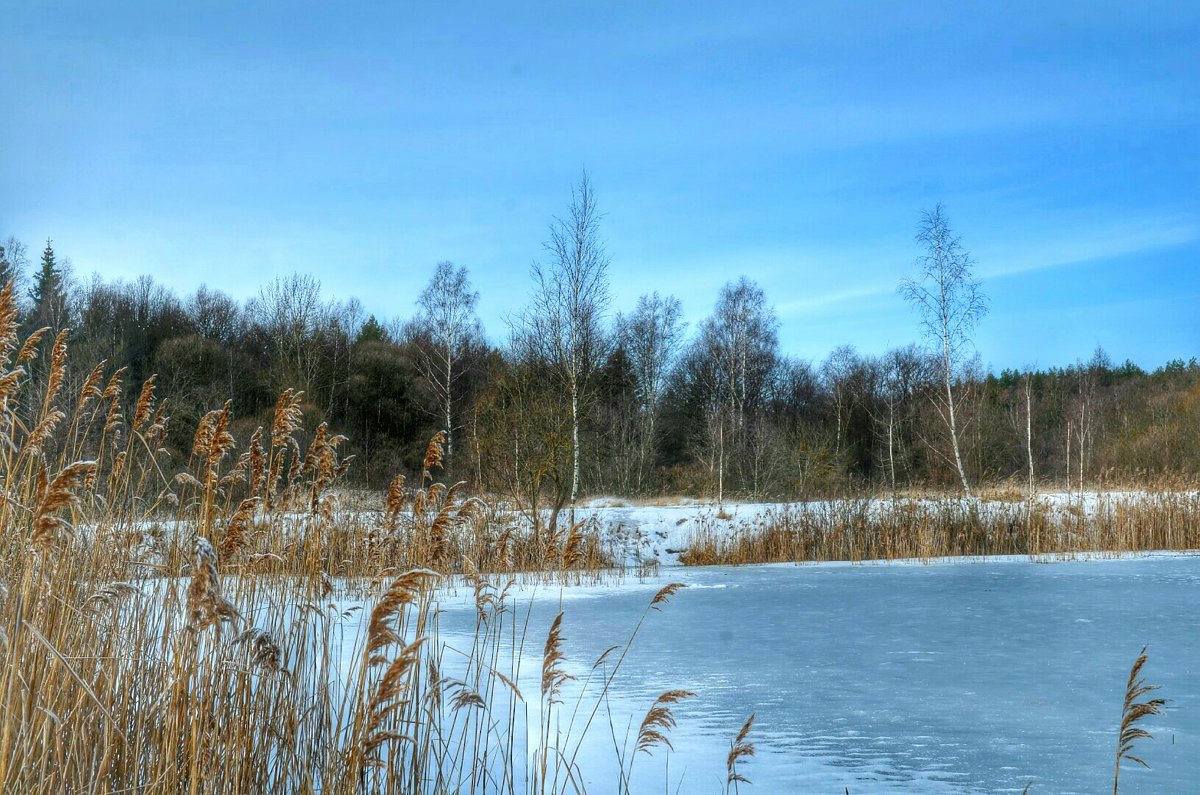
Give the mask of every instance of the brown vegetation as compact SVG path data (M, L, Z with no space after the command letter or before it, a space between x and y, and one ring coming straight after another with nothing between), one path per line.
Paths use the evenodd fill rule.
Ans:
M762 517L731 532L709 523L698 530L680 560L687 565L739 564L804 561L863 560L998 555L1102 554L1154 550L1190 550L1200 548L1200 492L1163 491L1128 495L1098 495L1096 507L1085 510L1073 502L1058 506L1043 500L1004 503L954 499L846 500L788 505L767 511Z

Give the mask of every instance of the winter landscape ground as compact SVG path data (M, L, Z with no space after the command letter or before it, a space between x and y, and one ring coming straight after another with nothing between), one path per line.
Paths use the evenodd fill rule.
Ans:
M1200 795L1200 30L1200 3L960 2L380 2L0 1L0 795L1133 795Z

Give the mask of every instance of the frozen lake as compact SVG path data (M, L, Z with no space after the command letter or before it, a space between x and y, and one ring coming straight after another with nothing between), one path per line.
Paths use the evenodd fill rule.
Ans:
M1176 793L1200 790L1200 556L1150 556L1133 559L1035 563L1026 558L929 564L781 565L671 570L643 583L542 590L535 595L525 670L534 675L547 627L562 603L568 663L578 675L610 644L623 642L655 591L670 580L689 584L661 613L652 613L614 685L612 720L619 741L661 691L680 687L699 694L676 707L675 754L637 758L633 783L634 792L721 792L730 741L750 711L758 713L753 733L758 755L740 770L754 783L746 792L931 793L1019 792L1032 781L1032 793L1097 793L1111 787L1113 757L1126 677L1143 643L1150 646L1145 675L1169 701L1166 715L1145 722L1155 738L1137 746L1153 770L1124 768L1122 792ZM590 732L582 761L590 792L615 792L617 776L609 718L604 714ZM450 598L442 617L443 641L472 619L473 609ZM537 681L522 676L522 690L536 703Z

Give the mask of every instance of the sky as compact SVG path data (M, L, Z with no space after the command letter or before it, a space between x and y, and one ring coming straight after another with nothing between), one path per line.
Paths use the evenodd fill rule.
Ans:
M981 359L990 368L1070 365L1102 345L1113 360L1152 366L1200 355L1200 8L1195 2L1140 4L1125 2L720 3L712 2L383 3L213 2L192 4L0 1L0 239L16 235L37 255L48 236L80 277L133 278L144 273L184 294L204 283L244 300L276 276L311 272L332 296L357 296L378 317L411 316L415 298L441 259L466 266L480 295L479 312L490 338L500 342L530 292L529 270L585 168L604 216L600 230L611 259L612 311L628 311L642 292L677 295L693 328L710 313L722 285L744 275L760 284L779 315L782 351L816 361L844 343L870 355L920 339L919 324L895 287L915 270L919 213L941 202L975 264L991 309L975 336Z

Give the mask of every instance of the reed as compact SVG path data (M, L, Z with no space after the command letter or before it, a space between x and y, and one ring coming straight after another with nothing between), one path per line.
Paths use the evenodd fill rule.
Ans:
M1200 548L1200 493L1191 490L1129 493L1099 494L1087 505L1036 499L1018 502L951 499L857 499L784 505L730 529L711 516L700 526L680 560L688 565L737 564L807 561L930 558L1021 554L1030 556L1103 555L1152 550L1190 550Z
M1140 700L1157 689L1159 686L1146 684L1141 672L1148 659L1147 647L1143 647L1131 668L1127 682L1119 730L1113 778L1113 795L1117 795L1122 761L1128 760L1149 769L1148 764L1139 756L1133 754L1135 743L1142 739L1152 739L1153 735L1139 725L1142 720L1148 717L1161 714L1166 701L1158 697Z

